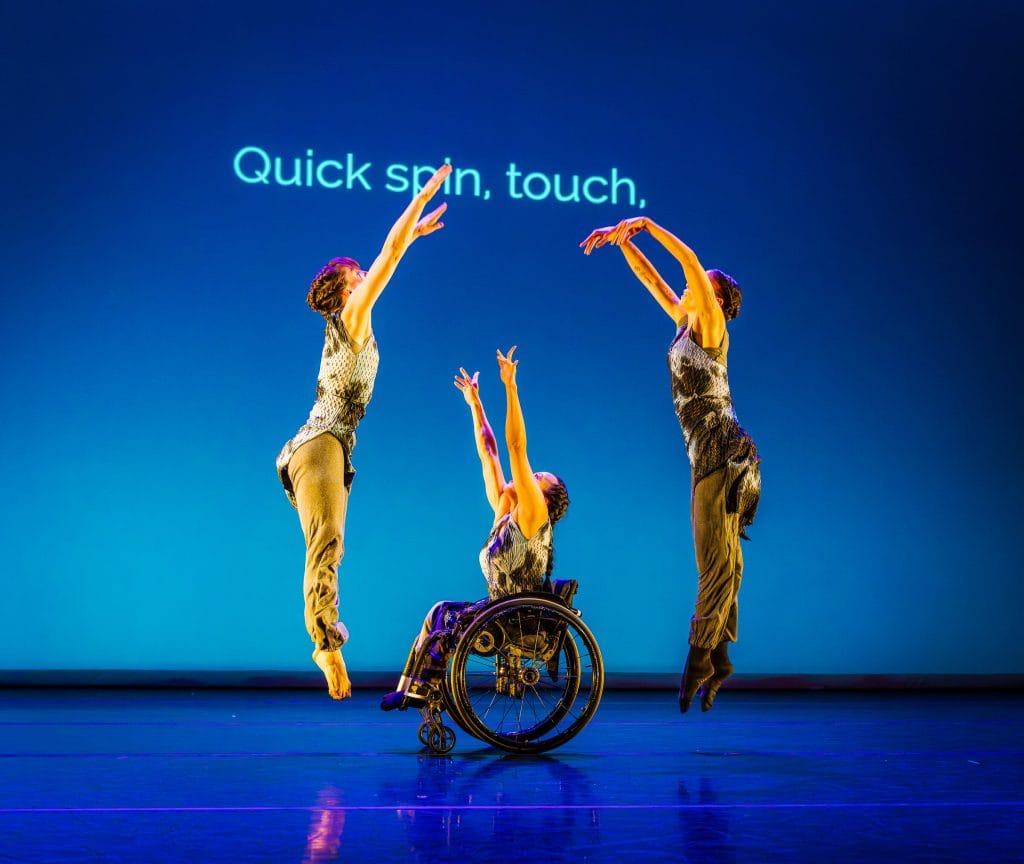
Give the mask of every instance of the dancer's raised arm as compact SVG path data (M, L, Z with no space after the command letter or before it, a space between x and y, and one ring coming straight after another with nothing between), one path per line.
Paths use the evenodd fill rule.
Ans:
M388 233L380 252L361 281L346 300L342 313L342 320L348 332L356 344L362 344L369 335L371 328L371 313L374 305L391 278L398 263L416 238L430 234L444 226L439 220L448 205L443 204L421 219L422 211L451 172L451 166L447 164L441 166L414 197Z
M644 229L670 253L680 264L686 278L688 287L694 292L693 301L698 319L702 325L700 329L712 328L719 331L719 338L724 331L725 319L722 308L707 272L692 249L672 233L646 217L639 217L634 220L625 220L619 227L619 235L625 240L634 233L628 226L631 221L640 223L639 230Z
M516 378L517 361L511 358L517 346L513 346L505 356L499 349L496 353L501 379L505 386L507 403L506 422L506 443L508 447L512 477L518 500L512 516L526 538L532 537L548 520L548 509L540 483L533 472L528 459L526 428L518 393Z
M627 239L618 246L632 270L639 280L648 290L661 307L677 326L685 324L687 316L680 303L680 298L661 276L653 265L632 241Z
M659 305L678 327L686 323L687 316L680 303L680 298L661 276L654 266L631 240L627 239L618 245L634 274L647 289Z
M460 374L455 377L454 384L462 393L471 410L474 429L474 437L481 464L487 500L497 516L500 507L500 496L506 484L498 453L497 444L493 431L488 421L479 392L478 378L479 372L470 377L464 368L460 368Z
M621 221L615 226L595 230L580 244L586 254L599 247L607 244L619 246L635 273L678 326L689 320L706 347L718 347L725 333L726 321L721 304L710 279L693 250L674 235L647 217L635 217ZM672 291L649 262L632 242L632 237L646 229L680 264L687 282L685 302ZM675 308L670 308L675 296Z

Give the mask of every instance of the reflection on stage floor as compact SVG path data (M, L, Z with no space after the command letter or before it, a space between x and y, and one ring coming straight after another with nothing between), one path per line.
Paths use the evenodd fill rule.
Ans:
M609 692L589 727L563 748L542 756L520 757L499 753L461 733L451 755L428 755L416 740L417 713L381 714L376 691L357 691L351 702L335 703L317 691L193 691L102 689L13 689L0 691L0 860L42 862L114 861L277 862L377 861L468 862L740 862L943 861L1024 861L1024 693L937 693L723 692L711 713L679 715L671 692Z

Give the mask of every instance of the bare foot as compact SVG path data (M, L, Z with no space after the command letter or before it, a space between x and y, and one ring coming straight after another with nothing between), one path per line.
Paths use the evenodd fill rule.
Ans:
M343 658L340 650L328 651L321 649L316 649L311 656L313 660L323 673L327 682L330 696L334 699L340 700L351 697L351 685Z

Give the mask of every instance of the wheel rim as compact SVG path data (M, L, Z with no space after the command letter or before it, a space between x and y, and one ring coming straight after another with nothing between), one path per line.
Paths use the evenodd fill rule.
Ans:
M556 747L573 737L587 724L597 708L603 688L603 666L595 638L575 613L556 601L543 598L511 598L484 609L462 637L448 671L454 718L467 732L488 743L515 752L540 752ZM499 629L503 637L496 648L483 655L476 651L477 635L486 628Z
M428 732L428 739L427 746L434 752L441 754L445 754L449 752L453 749L455 742L455 732L449 727L441 725L439 726L432 726Z

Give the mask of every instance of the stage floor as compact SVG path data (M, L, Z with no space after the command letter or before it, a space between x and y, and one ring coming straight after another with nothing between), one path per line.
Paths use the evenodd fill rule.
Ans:
M1024 861L1024 693L795 693L723 691L712 713L681 716L670 692L608 692L594 722L567 746L539 758L502 755L460 732L454 752L443 757L424 754L416 738L418 713L380 713L378 691L358 691L351 701L337 704L318 691L10 690L0 692L0 862L38 862L359 862L667 862Z

